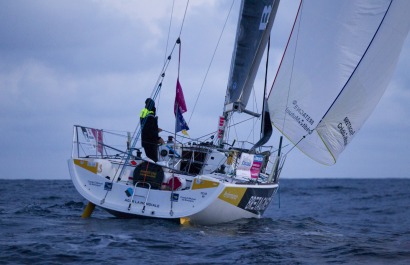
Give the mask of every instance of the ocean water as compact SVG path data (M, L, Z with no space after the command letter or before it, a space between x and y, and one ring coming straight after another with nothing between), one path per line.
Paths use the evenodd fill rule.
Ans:
M140 219L118 219L97 208L90 219L79 218L87 202L77 193L70 180L0 180L0 264L205 264L410 264L410 179L377 180L373 179L322 179L294 180L282 179L280 190L262 219L242 220L233 223L214 226L184 226L164 220Z

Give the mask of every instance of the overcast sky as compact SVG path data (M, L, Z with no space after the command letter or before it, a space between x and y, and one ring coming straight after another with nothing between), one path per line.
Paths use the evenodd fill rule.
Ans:
M146 1L62 0L1 0L0 8L0 178L15 179L27 178L44 179L69 179L67 160L71 155L72 127L76 124L98 128L133 131L139 121L138 116L146 98L150 96L163 64L165 55L173 1L153 0ZM408 138L410 130L410 77L407 72L410 66L410 43L407 39L391 83L380 103L370 118L334 166L324 166L315 162L296 149L289 154L282 174L282 178L305 178L309 177L326 178L382 178L401 177L410 178L410 142ZM199 137L216 130L218 118L222 113L239 7L239 1L234 2L232 11L206 79L206 73L231 5L232 0L190 0L181 36L182 46L180 77L188 109L185 118L189 123L191 137ZM292 24L297 6L294 1L282 1L272 34L271 61L268 81L270 86ZM177 56L176 51L167 72L158 104L158 110L160 127L172 132L174 124L172 108L175 91ZM168 48L174 44L180 30L186 1L177 0L175 4ZM259 76L254 87L261 89L263 82L263 76ZM269 144L276 146L278 142L276 131ZM201 97L194 109L195 102L202 86Z

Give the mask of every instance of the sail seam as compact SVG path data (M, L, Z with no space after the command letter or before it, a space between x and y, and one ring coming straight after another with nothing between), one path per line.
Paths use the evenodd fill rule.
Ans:
M366 56L367 53L371 45L378 34L379 31L382 24L383 24L392 4L393 0L391 0L387 9L386 10L384 15L380 22L378 27L373 36L366 49L358 63L343 87L340 91L339 93L326 112L318 123L316 127L314 129L320 138L324 145L335 162L336 162L336 158L326 142L325 141L322 136L317 129L331 109L338 99L349 83L354 74L361 64L361 63Z
M389 5L381 21L380 22L378 27L373 36L366 49L358 63L343 87L337 96L319 122L316 127L317 128L322 122L325 117L331 109L338 99L355 73L358 68L365 57L371 45L374 41L375 37L377 36L381 26L383 24L387 14L389 11L393 0L391 0Z
M298 19L301 14L301 9L303 0L301 0L299 5L297 13L293 24L292 29L290 34L284 51L282 55L282 57L273 82L268 97L269 98L272 91L278 75L281 68L282 64L284 60L285 55L289 46L290 41L293 35L294 30ZM284 118L281 131L284 131L285 122L285 118ZM289 98L289 90L288 92L288 96L286 105L288 104ZM299 19L299 23L300 25L300 21ZM290 86L289 84L289 88L290 90Z

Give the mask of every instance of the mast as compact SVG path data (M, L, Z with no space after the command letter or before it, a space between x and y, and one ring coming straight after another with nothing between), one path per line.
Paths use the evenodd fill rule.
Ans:
M225 133L225 129L233 112L245 113L259 118L260 114L247 110L246 108L261 60L268 41L270 33L276 14L280 0L262 0L258 1L248 0L243 0L241 4L240 13L238 20L235 45L232 57L230 73L227 87L223 114L220 120L220 125L218 136L218 145L222 146L224 141ZM221 125L221 119L224 119Z

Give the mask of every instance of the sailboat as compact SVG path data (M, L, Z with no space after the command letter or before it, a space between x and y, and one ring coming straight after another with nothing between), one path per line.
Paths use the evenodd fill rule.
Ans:
M262 116L246 108L262 58L267 46L276 14L279 8L279 0L265 0L261 1L243 0L241 5L223 112L219 118L218 129L212 142L198 142L194 144L183 144L170 135L167 142L159 147L159 161L155 162L144 156L138 144L141 129L139 124L134 134L120 135L115 131L97 129L79 125L74 125L72 157L67 161L74 187L89 202L82 217L89 217L94 207L98 206L118 217L142 217L175 220L181 223L208 225L229 222L244 218L260 218L271 203L279 187L279 181L286 157L282 152L282 135L277 150L264 150L264 146L271 136L273 126L296 147L314 160L327 165L334 164L339 155L358 132L375 107L388 85L410 26L406 13L410 6L410 2L405 0L391 0L301 1L288 42L269 94L264 100ZM249 147L237 146L227 140L230 120L234 114L247 115L261 118L263 125L260 140ZM153 92L154 100L158 91Z

